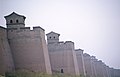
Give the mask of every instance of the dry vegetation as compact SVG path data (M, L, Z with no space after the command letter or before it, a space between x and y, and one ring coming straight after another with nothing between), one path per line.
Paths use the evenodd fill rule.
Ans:
M10 73L6 73L6 77L84 77L82 76L76 76L70 75L66 75L59 73L53 74L51 75L43 73L37 73L24 70L25 71L21 70L23 71L18 71ZM0 76L1 77L2 77L4 76Z

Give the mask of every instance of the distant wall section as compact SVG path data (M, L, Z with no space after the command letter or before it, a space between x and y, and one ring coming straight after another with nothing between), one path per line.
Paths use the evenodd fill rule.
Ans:
M79 72L77 62L75 53L74 49L74 45L73 42L69 41L68 41L64 43L62 42L55 43L49 44L48 43L48 47L50 59L52 71L54 73L58 72L61 73L69 74L74 75L79 75Z

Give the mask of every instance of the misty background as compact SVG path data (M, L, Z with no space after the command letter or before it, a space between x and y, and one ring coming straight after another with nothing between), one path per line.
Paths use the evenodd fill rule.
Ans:
M75 44L75 48L78 49L78 48L83 49L85 53L88 53L97 57L97 59L99 59L103 61L107 65L114 68L120 69L120 43L120 0L0 0L0 26L6 27L4 16L11 14L13 12L15 12L21 15L22 15L26 16L26 20L25 22L26 26L31 26L29 27L37 26L41 26L44 30L45 28L45 33L50 33L48 32L53 31L60 34L60 40L63 41L73 41Z

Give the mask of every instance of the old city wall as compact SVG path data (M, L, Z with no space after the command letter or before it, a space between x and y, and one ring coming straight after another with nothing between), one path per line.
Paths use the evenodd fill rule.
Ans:
M8 43L7 34L7 30L4 28L0 26L0 74L2 74L2 75L6 73L4 72L9 72L14 70L14 65L11 53L11 51L10 47Z
M95 56L91 56L91 63L92 71L92 75L93 77L97 77L97 72L96 67L96 63L98 60L98 58L97 60Z
M98 61L96 61L96 72L97 76L104 77L108 77L107 72L107 70L105 64L100 60Z
M9 41L13 56L14 60L15 68L17 70L24 69L36 72L45 72L46 74L46 71L49 75L51 73L51 69L49 60L48 51L46 47L45 38L44 40L45 35L44 30L40 27L33 27L33 30L30 30L30 27L23 27L19 28L8 28L8 37Z
M75 58L76 59L74 52L74 47L73 42L69 41L66 42L64 43L65 42L60 42L56 43L48 44L48 48L50 57L51 67L53 72L59 72L63 73L64 72L66 74L78 75L79 73L78 67L77 66L75 62L76 62Z
M85 77L119 77L120 75L120 70L115 69L107 67L102 61L97 59L93 56L88 55L90 54L85 53L83 54L82 50L75 50L74 47L74 43L70 41L63 42L59 42L59 36L61 35L52 31L50 33L46 34L47 36L48 49L47 47L45 39L45 34L44 29L43 29L40 27L33 27L33 30L30 30L30 27L25 27L25 21L26 17L18 14L14 12L10 14L6 16L5 16L7 28L0 27L0 74L3 75L7 72L12 72L18 70L27 70L37 72L41 72L49 74L55 73L57 72L66 74L77 75L84 74ZM49 49L49 53L48 51ZM52 68L52 72L51 70Z
M47 44L45 38L45 32L41 27L42 30L40 32L42 43L43 52L45 63L45 67L47 74L52 74L50 61L49 56ZM40 30L37 28L36 28L36 29ZM33 29L34 29L34 28L33 27Z
M78 65L79 70L80 74L80 75L85 76L86 76L84 63L83 54L83 50L79 49L76 49L75 51L76 53Z
M88 77L92 77L92 69L91 56L88 54L85 53L83 54L85 67L86 76Z

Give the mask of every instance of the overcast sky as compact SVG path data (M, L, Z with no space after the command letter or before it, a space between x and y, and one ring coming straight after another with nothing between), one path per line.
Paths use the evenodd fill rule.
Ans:
M80 48L84 50L85 53L88 53L95 56L99 59L106 63L108 66L120 69L120 0L0 0L0 25L6 27L5 22L4 16L8 15L14 11L15 12L21 15L27 16L26 17L26 23L25 21L26 26L31 26L29 27L36 26L40 26L45 29L45 32L48 33L51 31L61 34L60 39L62 41L71 41L75 42L75 47L76 49Z

